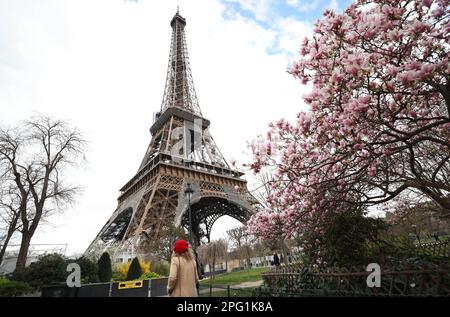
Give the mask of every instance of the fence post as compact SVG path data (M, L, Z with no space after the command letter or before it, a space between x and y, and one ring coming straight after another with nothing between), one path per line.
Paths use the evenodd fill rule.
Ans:
M441 264L438 269L439 270L438 275L437 281L437 285L436 290L437 288L437 294L435 294L439 296L441 293L442 284L443 280L443 274L441 270L443 267Z
M227 285L227 297L230 297L230 285Z

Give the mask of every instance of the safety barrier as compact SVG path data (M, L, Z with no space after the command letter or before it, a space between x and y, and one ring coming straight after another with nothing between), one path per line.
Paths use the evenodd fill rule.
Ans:
M167 286L168 278L155 278L151 279L130 281L117 282L101 283L83 284L79 287L69 287L65 284L52 285L41 288L41 297L158 297L167 296Z

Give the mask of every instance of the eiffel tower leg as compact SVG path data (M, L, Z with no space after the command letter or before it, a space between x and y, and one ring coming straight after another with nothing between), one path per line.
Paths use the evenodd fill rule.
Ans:
M201 245L200 244L201 239L200 234L198 228L198 226L195 226L197 227L193 229L193 240L194 240L193 242L195 246L195 248L196 248Z
M172 225L174 221L178 203L179 189L167 180L167 175L160 174L152 184L151 189L140 202L139 209L135 215L133 225L129 229L128 234L124 241L129 241L135 247L144 252L150 251L145 246L159 238L160 232L163 227Z
M136 240L139 236L142 231L143 222L148 213L156 191L160 178L160 176L158 176L152 188L150 196L147 201L147 195L144 195L140 203L126 232L123 238L122 243L123 243L131 238L134 241L131 241L132 244L136 242ZM144 210L141 215L142 205L145 206Z
M209 243L211 239L211 233L210 226L209 226L207 221L205 220L206 235L208 242Z
M177 208L178 191L172 189L162 188L158 188L154 198L153 207L152 211L148 213L146 220L145 218L146 223L143 230L149 230L149 227L151 227L153 231L151 235L155 239L159 236L160 232L164 226L168 226L173 224L175 216L176 206Z
M207 221L206 220L204 221L205 229L206 231L204 235L206 238L208 242L209 244L211 240L210 235L211 232L210 232Z
M143 214L140 220L139 225L137 229L134 234L135 237L138 237L140 234L142 232L144 223L150 209L151 209L152 205L160 180L161 176L159 175L157 178L156 182L154 183L152 193L147 203Z
M208 241L208 243L210 242L210 238L213 224L214 224L217 219L220 218L221 215L214 215L207 217L204 221L205 226L206 230L206 234L205 235Z

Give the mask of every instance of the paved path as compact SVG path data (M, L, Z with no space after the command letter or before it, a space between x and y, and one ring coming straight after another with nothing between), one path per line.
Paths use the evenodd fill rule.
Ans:
M257 280L259 281L249 282L245 282L240 284L230 285L230 288L233 289L238 289L253 288L261 286L263 284L263 280ZM213 293L215 292L224 291L226 290L226 286L225 284L223 288L217 288L213 287L212 291ZM202 294L205 294L210 292L210 289L208 288L204 288L200 290L201 295ZM203 286L207 286L207 283L206 285Z
M233 288L252 288L261 286L263 284L263 280L258 280L260 281L249 282L245 282L240 284L230 286Z

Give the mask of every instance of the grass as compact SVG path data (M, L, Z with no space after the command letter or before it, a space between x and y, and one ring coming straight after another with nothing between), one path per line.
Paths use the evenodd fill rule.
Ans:
M240 271L221 274L216 276L212 284L225 285L233 285L240 284L246 282L253 282L257 281L262 280L262 273L268 270L268 268L257 268L253 269L249 269ZM209 285L210 283L209 277L199 282L202 285Z

